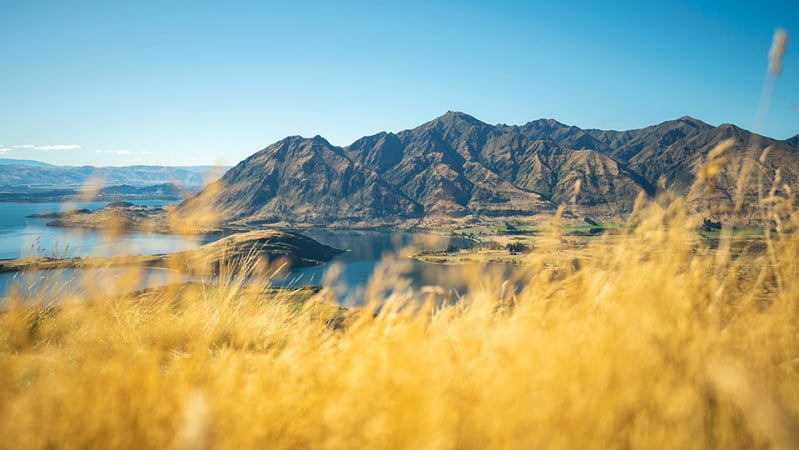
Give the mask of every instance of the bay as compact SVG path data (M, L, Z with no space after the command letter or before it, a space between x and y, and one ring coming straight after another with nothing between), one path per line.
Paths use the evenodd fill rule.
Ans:
M446 265L425 263L414 259L412 255L422 250L443 250L451 246L467 248L474 243L466 238L429 233L410 232L353 230L327 230L323 231L303 231L304 234L324 244L346 250L328 264L313 267L294 269L271 280L273 286L292 286L315 285L327 288L335 303L345 306L362 306L370 300L381 301L407 290L436 292L439 297L454 299L466 292L473 277L468 276L473 268L456 265ZM509 267L494 267L489 270L505 271Z
M0 260L29 256L72 257L158 254L191 249L215 239L207 236L183 236L149 233L131 233L112 237L101 231L51 227L46 224L55 219L27 217L33 214L44 214L82 208L95 209L105 206L110 202L63 202L25 203L0 202ZM53 290L57 285L62 289L77 290L82 280L91 280L102 285L114 285L114 279L122 275L125 269L120 268L90 269L73 269L58 271L36 271L23 274L15 273L0 273L0 298L13 288L26 289L31 292L39 292L43 289ZM188 281L188 277L171 274L159 269L140 270L141 281L135 287L152 287L178 281ZM153 200L136 202L148 206L160 206L171 203L167 201Z
M422 250L442 250L452 246L464 248L471 246L473 242L461 237L431 233L355 230L303 230L302 233L326 245L347 250L329 263L318 266L288 270L262 282L277 287L321 286L327 288L334 302L346 306L362 306L371 298L382 300L409 290L428 290L443 298L456 299L469 289L469 284L484 275L488 268L472 269L461 266L424 263L412 258L413 254ZM107 204L102 202L84 203L40 203L36 204L0 203L0 258L13 258L23 256L109 256L125 254L159 254L194 248L214 239L210 237L193 237L140 233L133 233L112 238L98 231L57 228L45 226L50 219L35 219L25 217L31 214L52 212L78 208L96 209ZM121 276L125 269L72 269L55 273L41 271L22 274L0 274L0 296L12 287L37 290L56 288L86 291L85 280L115 285L113 280ZM214 279L202 280L154 269L145 269L138 272L140 279L135 288L153 287L169 283L192 281L215 283ZM492 267L493 271L507 272L508 267ZM157 206L167 202L140 202L148 205ZM478 275L469 270L481 270Z
M101 231L48 227L47 223L55 219L31 218L27 216L34 214L42 214L67 211L78 208L97 209L108 204L108 202L50 203L23 203L1 202L0 207L0 259L6 259L30 256L76 257L81 256L111 256L123 254L156 254L191 249L210 241L209 237L191 236L182 236L148 233L134 233L118 236L109 236ZM143 201L138 204L150 206L159 206L169 203L165 201Z

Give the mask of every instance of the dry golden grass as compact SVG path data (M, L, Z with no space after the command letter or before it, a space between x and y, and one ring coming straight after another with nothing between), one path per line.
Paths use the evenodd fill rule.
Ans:
M799 238L793 231L799 224L795 199L789 191L773 191L761 204L765 216L777 224L762 241L766 250L732 254L734 235L723 232L717 249L702 243L694 230L703 216L691 212L682 198L664 198L648 204L642 200L623 234L592 243L591 256L557 268L546 266L546 254L534 253L518 272L530 280L514 295L506 278L493 275L487 267L464 267L464 277L472 282L468 294L455 304L442 306L440 290L405 290L389 273L374 276L368 294L369 307L342 314L322 291L303 302L290 292L241 287L242 274L226 284L173 286L124 296L108 294L125 287L90 279L98 287L92 299L76 298L67 291L60 297L12 299L0 313L0 447L12 449L69 448L324 448L481 448L798 448L799 440ZM709 166L698 182L711 183L716 170ZM388 299L379 297L386 285L396 288ZM136 272L118 283L134 283Z

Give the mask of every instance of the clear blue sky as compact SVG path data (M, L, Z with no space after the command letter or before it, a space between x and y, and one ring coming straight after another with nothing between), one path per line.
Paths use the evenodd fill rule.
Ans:
M92 165L236 163L252 153L288 135L323 136L336 145L348 145L360 136L411 128L451 110L464 111L488 123L522 124L543 117L586 128L632 129L690 114L716 126L727 121L752 130L766 73L767 54L775 27L785 28L791 40L761 133L783 140L799 132L799 2L625 1L534 2L405 1L323 2L297 1L68 1L0 0L0 157L36 159L57 164Z

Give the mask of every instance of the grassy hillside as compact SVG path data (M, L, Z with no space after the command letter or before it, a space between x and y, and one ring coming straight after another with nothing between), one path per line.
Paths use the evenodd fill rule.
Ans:
M0 448L427 448L799 448L799 236L795 194L767 186L756 207L773 226L756 238L732 232L730 221L713 240L701 240L698 230L708 212L685 206L713 189L721 150L699 172L689 198L665 195L650 203L641 197L635 211L613 239L595 238L579 256L552 263L551 252L532 252L516 274L530 279L517 294L508 288L516 277L499 277L490 266L463 266L463 275L471 284L468 295L458 299L435 287L415 292L389 271L374 276L367 293L367 308L343 311L329 304L330 292L296 293L239 286L246 273L231 274L221 286L177 286L125 296L112 295L123 287L87 279L96 289L91 298L13 296L0 316ZM252 269L268 287L269 270L253 265ZM561 242L557 216L550 240ZM118 283L134 283L134 273Z

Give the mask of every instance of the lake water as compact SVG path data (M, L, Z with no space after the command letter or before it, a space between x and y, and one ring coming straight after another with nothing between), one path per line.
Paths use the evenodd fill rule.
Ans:
M385 298L397 288L405 285L416 290L431 286L441 287L445 292L454 296L465 291L467 280L463 277L464 267L423 263L409 257L421 249L446 249L450 244L462 247L470 246L472 242L464 238L444 236L430 233L413 233L378 231L336 230L332 231L303 231L304 234L324 244L347 251L335 258L328 264L314 267L291 270L286 274L271 281L273 285L282 286L321 285L330 289L337 303L347 306L363 305L367 298L367 287L371 287L377 298Z
M347 251L334 259L331 263L309 268L293 269L268 281L274 286L322 285L330 289L337 303L349 306L364 304L370 291L379 298L385 298L397 290L405 288L417 290L430 286L437 286L438 295L456 297L467 289L468 274L464 276L464 267L422 263L411 258L411 254L422 249L446 249L449 245L468 246L472 243L462 238L430 234L376 231L336 230L332 231L303 231L304 234L322 243ZM122 254L155 254L190 249L208 242L209 238L137 233L111 238L100 232L49 227L45 224L52 219L37 219L25 218L30 214L52 212L75 208L97 209L107 203L63 203L22 204L18 203L0 203L0 258L12 258L31 255L84 256L88 255L107 256ZM45 271L22 274L0 274L0 296L12 286L30 286L34 289L51 289L55 286L80 291L82 280L102 280L113 286L113 280L124 275L124 269L61 270L60 275ZM141 280L134 287L141 288L191 280L191 278L169 273L160 269L147 269L139 273ZM167 202L141 202L148 205L161 205Z
M59 257L96 256L110 256L122 254L156 254L191 249L209 241L209 237L197 236L181 236L145 233L134 233L113 237L98 231L49 227L45 224L55 219L39 219L26 217L33 214L43 214L79 208L95 209L105 206L109 202L47 203L22 203L0 202L0 260L28 256L55 256ZM58 285L63 289L78 289L79 281L87 279L113 282L114 278L122 275L125 269L100 269L92 271L88 278L85 270L69 270L56 273L43 271L24 274L6 273L0 274L0 297L12 287L27 286L33 289L51 289ZM170 275L162 270L154 269L142 271L141 287L161 285L171 280L182 280L186 277ZM171 202L155 200L138 202L148 206L160 206Z
M109 256L121 254L155 254L190 249L207 242L207 238L144 233L132 233L127 235L112 237L97 231L49 227L45 224L55 219L40 219L28 218L29 215L64 211L77 208L97 209L108 204L108 202L63 203L20 203L0 202L0 259L6 259L27 256L55 256L62 257L89 256ZM159 206L169 203L165 201L143 201L139 204L150 206Z

